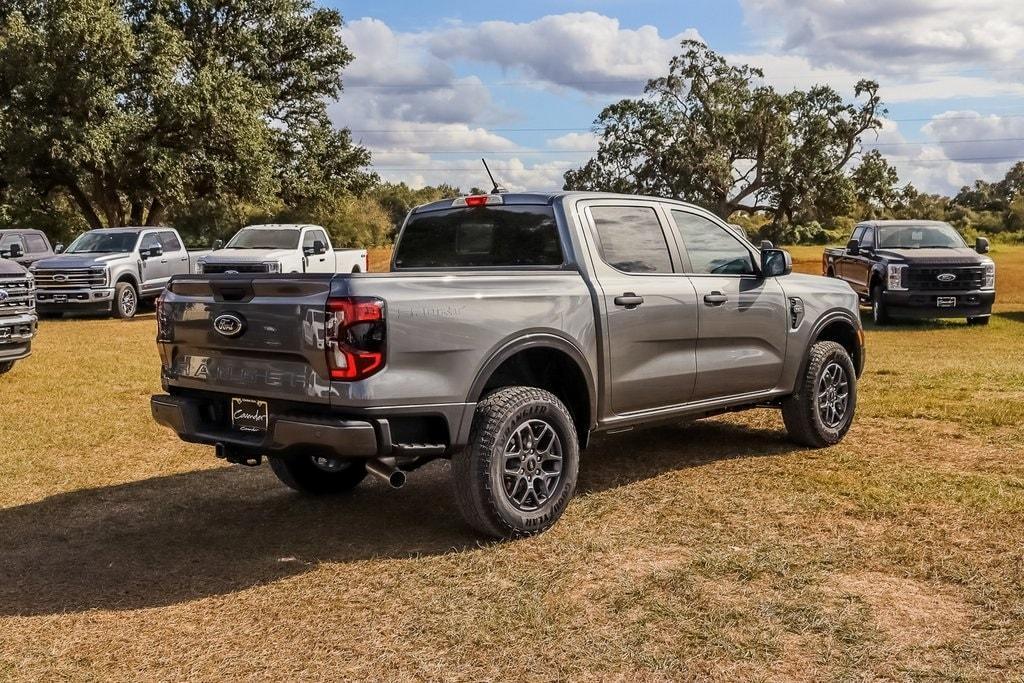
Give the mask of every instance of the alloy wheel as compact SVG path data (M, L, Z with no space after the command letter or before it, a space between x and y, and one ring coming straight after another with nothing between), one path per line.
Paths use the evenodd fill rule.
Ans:
M562 479L563 454L561 441L555 429L546 421L539 419L531 419L518 426L510 437L504 449L503 478L503 489L508 502L522 512L532 512L544 505L557 491Z
M846 418L849 404L849 379L845 370L839 363L834 361L826 365L818 381L818 397L817 404L819 416L823 424L830 429L838 428Z

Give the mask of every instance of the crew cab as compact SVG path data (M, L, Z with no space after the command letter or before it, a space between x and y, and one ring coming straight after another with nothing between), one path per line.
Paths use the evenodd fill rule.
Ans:
M0 375L6 374L13 368L16 361L26 358L31 352L31 343L37 329L37 318L34 308L34 281L32 275L19 264L8 260L0 259Z
M33 263L41 259L53 256L55 252L47 236L42 231L31 229L11 228L0 230L0 258L5 258L13 261L27 268ZM58 252L63 246L58 245Z
M365 249L334 249L326 230L322 226L293 224L250 225L234 235L224 248L217 248L198 262L198 273L312 273L363 272L367 271L367 253Z
M39 315L52 318L72 311L108 312L119 318L133 318L141 301L155 299L162 291L172 276L192 272L197 259L209 251L188 251L178 232L172 228L125 227L121 228L89 230L76 238L62 254L35 262L31 268L37 284L36 302Z
M540 532L560 517L575 489L580 453L594 432L627 432L647 423L761 407L781 409L788 435L799 444L820 448L840 442L853 421L864 352L857 297L845 283L793 272L788 253L774 248L756 248L712 214L685 203L657 198L597 193L563 192L477 195L439 201L412 209L399 233L389 274L189 275L174 277L158 303L158 336L164 393L151 397L153 418L187 441L214 446L217 455L231 462L258 466L265 455L282 483L309 494L339 493L356 487L369 472L398 487L412 470L436 458L450 458L455 498L468 523L488 536L505 537Z
M874 324L883 325L893 317L964 318L972 325L988 325L995 296L995 263L988 257L989 243L985 238L978 238L972 250L954 227L944 222L912 220L865 221L856 226L846 247L825 249L822 259L823 275L847 281L863 302L871 306Z

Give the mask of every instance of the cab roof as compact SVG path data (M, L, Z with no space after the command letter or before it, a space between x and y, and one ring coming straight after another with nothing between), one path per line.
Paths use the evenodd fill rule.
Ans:
M550 205L559 199L572 197L579 198L647 200L672 203L702 210L701 207L674 199L661 197L615 193L586 191L553 191L549 192L508 192L499 194L503 205ZM451 197L414 207L410 213L417 213L442 210L453 208L452 202L459 197Z

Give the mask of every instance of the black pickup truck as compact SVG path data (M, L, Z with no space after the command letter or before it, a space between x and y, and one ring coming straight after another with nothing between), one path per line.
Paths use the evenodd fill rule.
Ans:
M846 247L824 250L822 262L823 275L847 281L864 302L870 304L875 325L883 325L892 317L945 318L966 318L971 325L988 325L995 294L995 263L985 255L989 249L988 240L979 237L973 250L952 226L944 222L914 220L865 221L856 226Z

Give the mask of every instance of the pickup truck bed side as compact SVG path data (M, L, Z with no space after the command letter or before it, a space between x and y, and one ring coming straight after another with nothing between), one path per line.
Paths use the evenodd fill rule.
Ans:
M761 406L783 407L787 425L812 424L800 438L816 446L840 440L852 421L856 379L864 365L856 296L845 283L791 273L787 255L778 250L758 251L704 211L669 200L590 193L556 193L457 198L414 209L400 235L391 274L177 276L161 299L158 318L165 395L153 397L153 416L186 440L213 445L228 461L257 464L265 454L284 483L307 492L353 487L365 473L407 472L438 456L479 462L458 472L494 467L500 459L517 471L491 472L493 485L467 481L457 494L468 520L487 534L500 535L538 532L557 519L575 480L576 455L593 431L631 428L642 423ZM802 392L809 367L822 374L824 413L807 407L817 399ZM508 496L491 497L504 487Z

